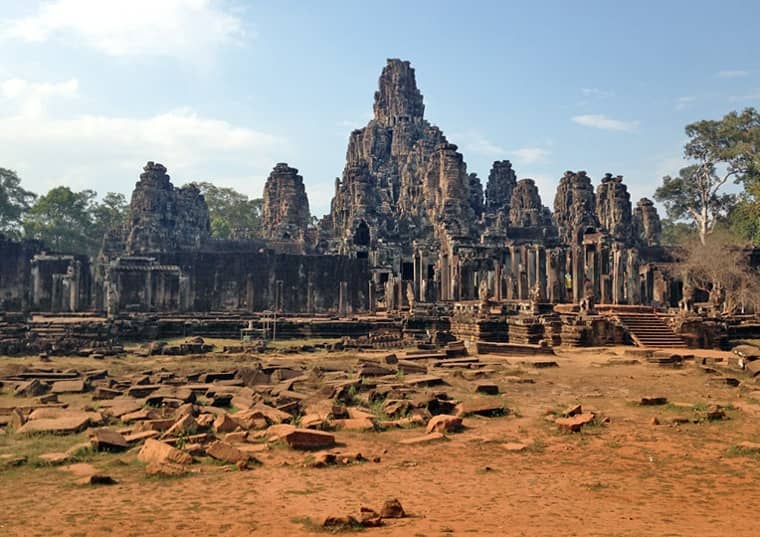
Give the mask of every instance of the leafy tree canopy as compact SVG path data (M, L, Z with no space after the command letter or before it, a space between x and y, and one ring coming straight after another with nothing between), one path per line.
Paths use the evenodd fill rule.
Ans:
M262 198L250 199L245 195L231 188L225 187L219 187L209 182L194 182L194 184L203 194L209 209L212 236L221 239L228 239L238 237L250 237L258 234L262 207Z
M52 250L62 252L94 254L100 243L100 238L93 235L93 218L91 212L92 204L96 194L92 189L75 192L65 186L60 186L52 189L44 196L40 196L24 217L23 224L25 237L41 240Z
M15 239L20 237L22 216L28 211L36 197L35 194L20 187L20 179L14 171L3 168L0 168L0 233Z
M717 223L731 214L737 202L737 196L721 191L729 180L746 185L754 184L760 180L760 114L753 108L747 108L741 113L731 112L719 120L703 120L688 125L685 130L689 139L684 148L684 157L695 163L682 169L677 177L666 176L655 194L655 199L665 205L669 218L675 221L688 221L693 225L702 244L706 244L706 237L714 231ZM757 212L760 217L760 205Z

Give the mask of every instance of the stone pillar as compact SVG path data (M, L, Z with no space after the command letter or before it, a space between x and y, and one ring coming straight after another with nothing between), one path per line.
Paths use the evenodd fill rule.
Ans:
M439 275L440 283L440 300L445 301L451 300L451 290L450 286L451 282L450 266L449 257L446 255L440 257L440 277Z
M280 314L283 310L284 303L283 302L284 297L283 296L283 287L284 285L283 280L276 280L275 285L275 306L273 310Z
M152 310L153 303L152 274L152 270L148 269L146 272L145 281L145 305L148 311Z
M192 309L191 298L190 280L189 276L185 275L180 272L179 279L179 305L180 311L188 311Z
M527 259L526 262L527 284L528 293L530 293L530 290L534 288L537 278L537 253L535 247L526 248Z
M540 295L545 301L548 294L547 258L546 249L542 246L538 245L536 248L536 276L540 291Z
M461 270L460 261L458 256L452 256L452 276L451 281L452 295L452 299L456 301L461 300Z
M375 284L371 279L368 284L368 310L370 314L374 315L376 312Z
M494 277L494 298L497 302L502 300L502 265L498 260L495 264Z
M583 296L585 278L584 267L584 254L582 246L574 246L571 255L572 278L573 292L573 303L580 303Z
M341 281L339 285L339 294L338 313L339 317L343 317L347 316L348 309L347 304L348 297L347 296L348 289L347 288L348 283L345 281Z
M255 310L254 306L255 292L254 283L254 279L253 274L249 273L246 276L246 308L248 312L252 312Z
M314 293L314 284L310 279L307 283L307 298L306 296L307 302L306 306L307 308L307 312L311 315L315 314ZM370 287L372 286L372 282L370 282Z
M614 304L621 304L625 302L625 250L620 249L616 243L612 250L612 272L613 276L612 287L612 300Z
M32 304L34 308L39 308L39 304L41 299L42 289L42 284L40 272L39 263L36 259L33 259L31 264L32 266L31 272L32 274Z
M79 296L81 273L81 263L73 259L72 264L73 269L70 276L69 303L69 311L75 312L79 310Z
M420 301L421 297L421 282L422 278L421 261L421 255L419 251L415 251L413 257L413 288L414 296L416 301Z

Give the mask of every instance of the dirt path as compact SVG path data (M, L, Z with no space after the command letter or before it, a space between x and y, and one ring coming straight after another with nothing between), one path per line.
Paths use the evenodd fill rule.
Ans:
M757 536L758 530L752 507L760 502L758 457L737 454L732 446L743 440L760 441L760 428L753 412L757 402L746 397L746 390L706 384L705 375L692 366L672 370L651 365L601 365L610 355L572 353L559 358L560 367L535 373L536 384L502 384L507 405L518 411L519 416L465 419L466 430L434 445L404 446L398 440L421 434L419 429L374 433L336 433L347 449L381 461L318 469L303 467L304 455L280 448L261 455L262 466L242 472L204 464L201 473L174 479L149 479L128 454L99 460L94 464L120 482L116 486L83 488L72 484L73 476L61 469L25 468L0 473L0 536L165 536L315 535L310 523L327 514L358 516L361 505L378 509L386 498L398 498L411 516L363 532L368 535L387 536L507 535L524 536ZM681 406L639 407L629 401L647 394L664 394L671 400L697 405L716 402L748 407L745 411L728 409L729 420L672 426L666 424L671 417L694 412ZM575 434L561 434L544 417L546 410L577 401L611 419L609 423ZM523 453L506 451L504 442L523 441L528 447ZM655 415L664 424L652 425Z

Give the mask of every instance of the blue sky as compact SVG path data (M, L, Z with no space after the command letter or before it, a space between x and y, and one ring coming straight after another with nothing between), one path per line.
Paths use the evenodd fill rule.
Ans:
M25 186L39 193L59 184L129 194L146 160L163 162L177 185L193 180L210 180L258 197L271 167L282 160L302 171L314 215L327 213L335 178L341 174L349 132L369 121L378 77L387 57L410 59L426 103L426 118L441 128L485 183L492 160L512 159L519 177L535 177L545 203L552 203L556 183L566 169L586 169L596 183L605 172L624 175L634 200L652 194L663 175L678 172L686 124L699 119L718 118L730 111L760 104L760 42L757 38L760 3L747 1L589 2L320 1L166 0L0 0L0 166L17 170Z

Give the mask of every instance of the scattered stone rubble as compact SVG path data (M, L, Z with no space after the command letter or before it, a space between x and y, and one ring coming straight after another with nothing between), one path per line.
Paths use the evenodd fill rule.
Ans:
M112 375L107 369L63 370L52 367L25 367L0 379L1 385L23 403L0 409L0 425L12 428L18 434L75 434L87 431L88 441L65 453L46 453L43 458L48 464L64 464L83 450L115 452L133 450L148 474L179 475L191 471L195 462L205 457L246 470L261 463L260 456L276 444L304 453L303 464L314 468L381 460L377 455L367 457L336 446L336 435L341 431L376 431L391 428L416 426L425 427L425 436L401 439L405 445L425 444L462 430L464 416L502 416L511 413L499 395L499 385L481 380L503 365L463 355L462 342L455 342L439 351L421 350L388 355L374 354L350 359L322 360L315 366L302 356L251 359L243 366L228 370L200 370L183 374L156 368L126 375ZM456 401L446 390L452 374L471 378L471 398ZM62 402L73 395L85 397L83 404Z

